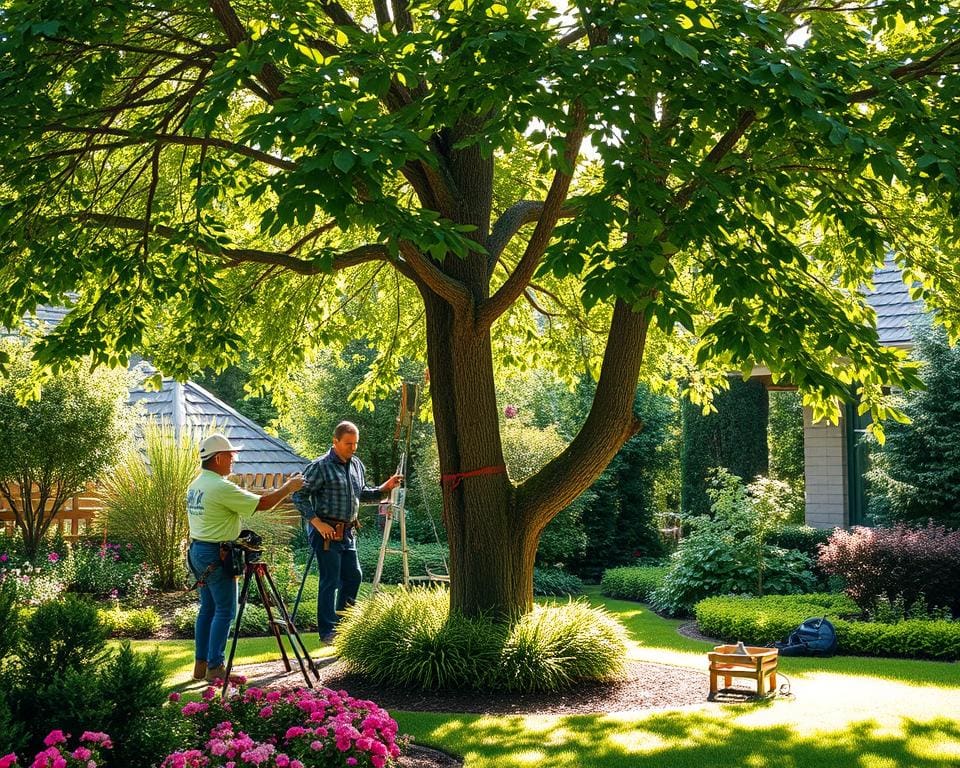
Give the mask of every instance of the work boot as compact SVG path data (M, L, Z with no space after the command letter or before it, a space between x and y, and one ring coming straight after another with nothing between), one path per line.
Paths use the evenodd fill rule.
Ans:
M193 672L193 679L197 680L201 680L205 679L208 664L206 660L196 660Z
M208 668L205 676L205 680L210 683L217 681L223 682L226 677L226 668L224 664L219 665L219 666ZM240 684L247 680L242 676L231 673L229 682L235 684Z

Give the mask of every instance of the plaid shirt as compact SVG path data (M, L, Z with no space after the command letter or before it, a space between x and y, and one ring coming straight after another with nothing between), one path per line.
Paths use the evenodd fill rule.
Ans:
M380 489L365 486L365 468L362 462L354 456L348 463L343 462L332 448L325 455L312 461L305 469L303 487L292 495L291 499L305 521L309 522L314 517L333 519L350 522L356 519L360 502L379 502L382 495Z

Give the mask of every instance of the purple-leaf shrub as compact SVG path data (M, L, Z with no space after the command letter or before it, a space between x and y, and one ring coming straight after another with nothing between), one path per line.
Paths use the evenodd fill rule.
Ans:
M906 606L923 600L929 608L948 607L956 618L960 613L960 531L949 531L944 527L930 523L925 528L913 528L903 525L887 528L856 527L849 531L836 530L825 545L820 546L819 565L824 571L844 579L846 592L863 611L871 610L882 596L892 599L901 595Z
M353 768L384 768L393 764L400 755L402 740L397 740L397 725L387 712L371 701L353 699L345 691L297 689L269 690L249 687L224 700L216 696L216 689L208 688L201 702L188 702L181 709L184 716L192 721L200 733L208 735L202 745L171 754L164 761L163 768Z

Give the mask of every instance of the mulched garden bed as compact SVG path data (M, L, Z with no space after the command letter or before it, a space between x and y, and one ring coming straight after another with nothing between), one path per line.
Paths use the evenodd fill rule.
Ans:
M556 693L514 694L449 691L422 693L379 685L349 671L346 665L334 659L316 660L320 676L316 685L349 692L355 698L372 700L387 710L421 711L499 715L544 714L568 715L618 712L656 708L673 708L706 702L709 687L706 672L650 663L628 662L624 680L611 683L586 683L571 691ZM236 666L234 672L247 678L248 684L266 687L303 685L304 680L295 659L291 658L292 672L286 672L281 661ZM401 768L460 768L462 761L443 752L418 745L412 745L398 763Z
M610 683L583 683L574 690L557 693L502 693L450 691L419 692L379 685L350 672L346 665L334 659L326 659L317 663L320 675L319 685L338 690L347 690L352 697L371 700L387 710L423 711L498 715L511 714L578 714L619 712L642 709L676 707L706 702L709 686L706 672L652 663L628 662L624 679ZM245 676L250 684L261 686L300 685L304 681L295 660L291 659L294 672L286 673L280 661L236 667L235 672Z

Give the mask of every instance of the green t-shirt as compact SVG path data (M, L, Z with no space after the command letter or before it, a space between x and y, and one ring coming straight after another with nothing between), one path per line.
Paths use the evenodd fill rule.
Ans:
M243 489L214 472L209 470L202 470L200 475L190 484L187 495L187 508L191 539L210 542L232 541L238 537L241 529L241 516L248 516L256 510L260 497Z

